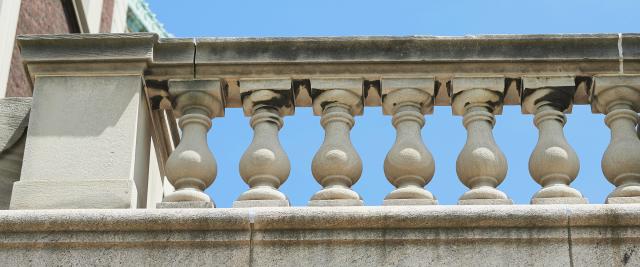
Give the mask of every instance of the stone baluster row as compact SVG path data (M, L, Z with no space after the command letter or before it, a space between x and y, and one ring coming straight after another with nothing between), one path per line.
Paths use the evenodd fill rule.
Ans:
M467 140L456 162L456 172L461 182L470 189L460 197L458 204L465 205L512 204L512 200L497 188L505 179L508 167L506 158L496 143L492 133L497 115L501 113L505 89L505 77L455 77L447 84L453 114L462 116L462 122L467 132ZM384 174L395 189L385 197L384 205L437 205L436 197L424 188L434 176L435 161L421 138L421 130L425 123L424 115L432 112L437 89L435 79L427 77L383 77L380 82L383 114L393 116L391 121L396 130L396 139L384 162ZM578 175L580 166L578 156L564 136L565 112L571 111L576 85L575 77L563 76L527 76L522 78L521 93L523 114L533 114L533 124L539 129L539 139L529 159L529 174L542 188L532 197L531 204L583 204L588 202L580 192L569 185ZM362 78L320 78L310 80L314 114L321 117L321 124L325 131L324 141L313 158L311 169L313 175L322 188L311 197L309 206L355 206L364 205L361 196L351 188L362 174L362 162L350 139L350 132L355 123L354 116L362 114L364 99ZM291 79L240 79L240 92L245 115L250 117L250 124L254 131L253 139L240 160L240 175L250 188L235 201L233 207L290 206L287 197L277 189L287 180L291 168L289 159L279 142L278 132L283 126L283 117L293 114L295 106ZM198 80L194 81L170 81L169 85L182 133L181 142L169 158L166 165L168 178L177 190L166 196L159 207L212 207L214 202L203 192L216 177L216 166L214 158L206 143L206 134L211 125L211 118L224 116L224 84L219 80ZM640 76L595 76L590 94L593 111L605 114L605 123L611 130L611 141L602 159L602 169L607 179L617 187L607 198L606 203L640 203L640 140L637 135L638 113L640 109Z

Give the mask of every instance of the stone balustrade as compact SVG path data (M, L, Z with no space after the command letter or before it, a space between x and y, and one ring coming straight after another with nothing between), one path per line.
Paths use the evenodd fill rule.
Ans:
M611 141L602 159L603 175L616 187L605 203L640 203L640 141L637 130L640 108L640 34L555 35L518 35L445 37L246 38L158 39L154 34L109 34L101 35L39 35L18 37L25 65L35 88L21 180L14 185L11 209L88 208L185 207L214 207L212 199L203 192L216 179L216 161L205 140L208 131L215 131L215 121L224 119L225 108L243 108L253 130L253 139L240 160L239 174L250 188L234 201L233 207L290 207L289 198L278 189L289 177L291 163L277 136L285 116L293 116L296 108L312 108L326 133L309 169L323 189L310 196L309 206L364 206L362 197L352 189L362 174L362 160L351 143L350 131L367 106L381 106L397 133L381 169L395 189L384 198L384 205L437 205L437 193L425 188L433 177L438 155L432 155L427 148L431 140L423 140L420 131L435 106L451 106L454 116L460 116L468 137L455 165L459 181L470 189L458 198L461 205L513 205L509 196L496 188L507 178L508 160L497 145L492 132L505 105L521 105L523 114L532 114L532 121L539 131L539 140L529 159L530 176L542 187L531 199L532 204L587 204L587 199L571 185L580 170L579 158L564 136L563 127L573 105L591 105L593 112L607 115L602 126L611 128ZM162 189L163 176L172 185Z

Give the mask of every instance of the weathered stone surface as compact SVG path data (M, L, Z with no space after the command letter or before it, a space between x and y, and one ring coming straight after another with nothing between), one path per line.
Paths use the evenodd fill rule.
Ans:
M11 197L14 182L19 180L21 171L26 137L26 130L29 119L29 114L31 107L31 97L10 97L0 99L0 209L8 209Z
M362 95L362 82L357 79L330 79L319 79L311 81L313 100L314 115L321 115L320 123L325 131L324 141L314 156L311 167L313 175L317 182L321 184L323 188L312 196L309 205L314 206L345 206L362 205L362 197L351 188L359 179L362 173L362 160L351 143L350 132L355 123L354 116L362 113L363 108Z
M394 144L387 154L383 165L385 177L397 188L385 196L384 205L400 205L405 204L414 205L437 204L436 199L431 192L424 189L434 175L435 169L435 163L431 154L422 140L421 130L425 123L424 114L433 110L434 79L430 78L413 78L385 78L381 81L383 113L393 115L392 124L396 130L396 138Z
M153 33L115 33L113 34L75 34L53 35L22 35L17 38L24 64L36 62L57 62L92 61L105 61L138 60L152 62L153 48L158 39L157 35Z
M149 145L149 134L146 125L148 119L147 106L142 93L142 82L139 76L85 76L81 77L49 76L39 77L35 81L36 88L27 136L21 180L14 185L11 209L63 208L110 208L137 207L137 203L147 203L143 195L137 195L136 187L147 188Z
M579 59L618 61L618 34L584 34L582 35L488 35L453 37L421 36L397 37L322 37L300 38L197 38L198 47L196 57L196 64L247 63L282 63L296 61L314 63L385 62L403 61L407 62L434 61L478 61L497 62L515 58L522 60L545 59L564 61Z
M215 158L208 146L206 135L212 125L211 118L224 116L224 99L220 81L216 79L209 80L169 80L169 91L173 98L174 108L174 114L180 117L179 123L182 133L180 142L167 160L165 168L167 178L175 188L175 191L165 195L162 202L189 202L193 201L212 202L211 197L203 192L215 180L217 173L217 167Z
M387 199L383 200L383 205L388 206L395 206L414 205L437 205L438 201L437 200L429 199Z
M607 205L578 205L570 210L569 225L571 230L572 260L575 266L640 266L640 232L638 228L640 204Z
M20 139L24 133L29 121L29 114L31 107L32 97L9 97L0 99L0 153L3 151L12 147L14 143Z
M250 234L248 221L237 213L222 211L206 215L209 209L184 210L176 209L162 209L155 212L148 210L131 210L131 212L119 212L115 210L99 212L89 210L37 211L22 211L1 216L4 222L0 228L0 252L2 265L128 265L135 264L168 266L173 265L249 266Z
M255 207L273 206L278 207L289 206L288 197L277 189L289 178L291 167L289 158L280 143L278 134L284 123L283 116L293 114L294 109L293 96L291 91L292 81L287 79L240 80L240 88L245 115L251 116L250 124L254 133L252 141L240 159L239 168L240 175L250 188L241 194L234 203L234 207Z
M152 63L145 74L145 79L156 80L179 79L190 79L194 78L194 66L195 40L192 38L160 38L153 48L153 58Z
M611 130L611 137L609 145L605 151L601 162L602 170L605 176L617 188L607 196L607 203L640 203L640 141L637 134L637 126L640 119L638 115L640 111L640 75L599 75L594 78L594 84L592 90L592 111L606 114L604 122Z
M0 211L0 263L4 265L37 264L45 265L66 263L82 265L93 264L124 264L138 262L150 265L197 264L247 266L315 266L324 265L377 266L402 265L409 266L442 265L503 266L509 265L548 266L620 265L637 263L640 258L636 251L640 224L640 209L635 205L578 205L516 206L437 206L381 207L283 208L123 210L72 210Z
M233 208L243 208L264 207L289 207L290 205L288 199L284 199L286 200L237 200L233 202Z
M577 177L580 167L579 159L575 151L566 140L563 129L567 119L564 113L570 111L574 94L576 90L575 78L568 76L528 76L523 78L523 100L522 107L523 113L534 114L533 124L539 129L539 139L529 159L529 171L534 180L543 187L532 197L531 204L586 204L587 201L578 190L568 185Z
M9 148L1 152L0 153L0 209L9 209L11 196L14 183L19 180L21 171L26 138L26 134L23 134L21 138Z
M156 204L156 208L161 209L183 209L204 208L214 208L214 206L213 202L207 201L183 201L179 202L164 202L158 203Z

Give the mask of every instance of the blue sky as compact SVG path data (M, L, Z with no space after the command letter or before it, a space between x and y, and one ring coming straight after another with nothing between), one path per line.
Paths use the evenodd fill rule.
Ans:
M389 35L447 35L557 33L601 33L640 32L640 0L577 0L571 1L549 0L523 1L507 0L463 1L459 0L421 1L331 0L309 1L279 0L272 1L252 0L217 1L205 0L186 0L180 1L148 0L151 8L165 25L166 29L177 37L312 36ZM227 109L225 117L215 119L207 140L218 162L218 175L215 182L207 191L219 207L230 207L233 201L248 188L238 174L239 159L252 138L252 129L240 109ZM603 122L603 114L591 114L589 106L574 106L565 128L566 137L579 156L581 165L580 173L573 186L579 190L593 203L603 203L605 198L613 189L602 173L600 166L601 157L609 141L609 130ZM361 179L353 188L363 196L366 205L380 205L385 195L393 189L384 176L383 161L395 138L395 131L388 116L383 116L381 108L365 108L364 115L356 118L356 124L351 133L353 143L362 158L364 169ZM532 116L521 114L519 106L507 106L497 120L494 135L507 158L509 166L507 177L499 188L505 192L518 204L528 204L532 195L541 187L528 174L528 158L537 141L537 131L532 122ZM458 116L452 116L450 107L436 107L434 114L426 117L426 124L422 131L423 139L436 160L436 172L432 181L427 187L438 199L441 204L455 204L466 189L457 178L455 171L455 161L466 140L466 133ZM285 117L285 125L280 133L281 142L292 163L292 170L289 179L281 188L295 206L305 206L311 195L321 188L310 173L311 160L322 142L324 134L317 117L312 115L310 108L298 108L294 116Z

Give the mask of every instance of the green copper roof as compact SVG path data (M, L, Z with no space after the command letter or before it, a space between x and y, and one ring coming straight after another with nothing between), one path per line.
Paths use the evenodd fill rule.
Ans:
M148 3L143 0L128 0L127 22L127 26L130 32L150 32L157 33L161 37L173 37L173 35L169 33L165 30L164 25L157 19L155 14L150 10Z

